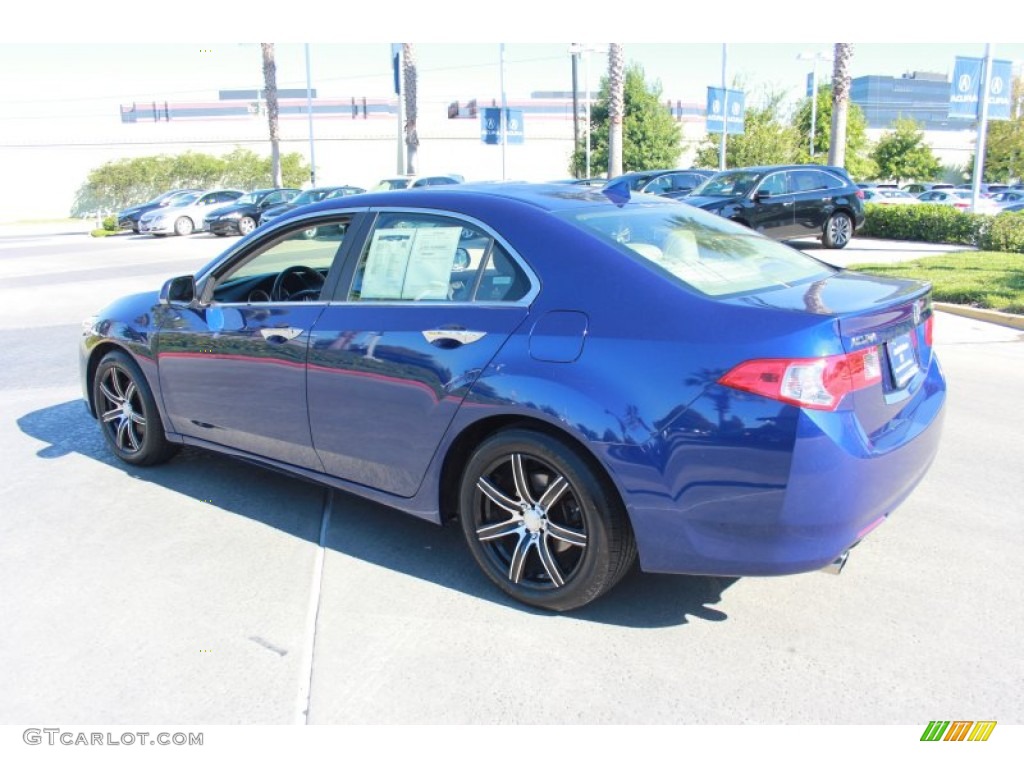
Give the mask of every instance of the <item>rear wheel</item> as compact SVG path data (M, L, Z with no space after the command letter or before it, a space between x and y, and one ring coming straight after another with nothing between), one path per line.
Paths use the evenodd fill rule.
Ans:
M152 465L165 461L178 451L178 446L167 441L153 395L138 365L123 351L112 351L104 357L97 368L93 381L93 397L102 433L109 447L119 459L133 465Z
M189 217L180 217L175 222L174 227L175 235L184 236L191 234L194 229L194 223Z
M509 430L490 437L476 450L464 470L460 493L460 521L471 553L488 578L509 596L527 604L557 611L570 610L588 604L615 585L627 571L636 554L632 532L618 496L575 450L550 435L526 430Z
M826 223L823 233L822 242L826 248L839 249L845 247L853 236L853 224L849 215L840 211L833 213Z
M252 217L244 216L238 221L238 228L241 235L247 235L253 231L256 227L256 222Z

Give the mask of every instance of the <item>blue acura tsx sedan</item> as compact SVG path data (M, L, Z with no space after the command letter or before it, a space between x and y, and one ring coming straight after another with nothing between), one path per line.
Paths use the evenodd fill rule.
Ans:
M933 312L929 284L842 271L729 221L680 202L609 188L492 183L367 194L300 207L237 242L196 274L170 279L160 291L122 298L86 322L79 351L85 401L115 456L132 465L157 464L186 444L235 456L363 496L435 522L458 521L473 557L496 587L523 603L559 611L582 607L615 585L638 557L644 571L729 576L777 575L842 568L849 550L893 512L922 479L937 450L944 410L945 381L932 347Z

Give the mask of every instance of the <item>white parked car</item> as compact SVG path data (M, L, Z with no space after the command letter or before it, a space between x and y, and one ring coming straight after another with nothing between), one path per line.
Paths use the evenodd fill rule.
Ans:
M884 205L916 205L921 203L921 200L909 193L899 189L889 188L869 188L863 190L865 202Z
M464 177L458 174L444 174L431 176L403 176L389 177L382 179L369 190L373 192L416 188L464 183Z
M145 213L139 220L139 233L163 237L170 234L185 235L204 230L204 216L220 207L230 204L243 195L244 191L229 189L221 189L202 192L191 193L176 200L174 204Z
M922 193L917 197L920 202L953 206L961 210L970 211L972 203L972 191L956 189L941 189ZM1001 209L999 204L987 198L979 198L975 212L994 215L999 213Z

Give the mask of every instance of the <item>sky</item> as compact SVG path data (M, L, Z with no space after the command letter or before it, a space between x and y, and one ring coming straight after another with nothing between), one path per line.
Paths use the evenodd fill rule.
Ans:
M74 131L76 121L94 118L118 121L117 105L150 102L216 101L219 89L256 88L262 81L259 44L221 43L126 42L80 44L38 42L0 44L0 84L6 97L0 105L0 123L10 135L45 127ZM416 42L421 110L475 97L500 97L500 44ZM786 93L791 100L800 99L812 62L798 59L800 54L821 54L826 60L818 64L819 78L830 75L832 43L739 43L726 44L727 81L740 78L753 104L767 90ZM311 77L319 97L388 97L392 91L389 43L313 43L309 44ZM704 103L707 86L721 83L723 43L636 43L625 43L626 61L640 63L649 81L660 83L664 98ZM985 45L976 43L854 43L852 75L899 75L916 70L951 73L956 55L984 56ZM528 98L533 91L570 91L571 69L568 43L505 43L505 90L509 100ZM305 46L301 43L276 43L279 87L306 88ZM585 55L579 74L581 91L587 79L595 91L607 66L607 43L585 43L596 51ZM994 57L1024 63L1024 43L994 44Z
M499 42L505 41L505 89L510 99L525 98L534 90L570 90L569 40L607 40L612 29L625 46L627 60L642 64L649 81L660 81L664 97L703 103L707 86L721 84L722 42L728 43L727 80L739 77L750 92L766 87L800 96L811 62L797 60L798 53L831 53L833 43L814 42L840 30L854 44L853 75L876 74L897 76L912 70L951 72L955 55L984 56L984 38L994 38L994 56L1024 64L1024 42L999 41L999 29L1014 36L1018 25L997 23L1005 13L991 0L979 0L952 15L937 5L859 0L837 19L828 4L777 0L770 3L735 0L729 4L650 0L642 4L521 0L506 4L464 0L390 0L385 4L316 2L305 0L249 8L243 19L239 4L184 0L154 5L100 0L81 7L24 6L0 28L0 79L5 95L0 117L25 116L58 99L76 105L71 116L108 111L110 102L214 100L218 89L255 87L262 79L257 40L276 39L280 86L305 87L304 40L310 43L313 83L321 97L390 94L389 40L407 40L416 43L422 99L440 100L499 94ZM607 64L604 54L590 54L590 83L595 89ZM828 62L819 65L822 76L832 67ZM606 49L607 42L583 44Z

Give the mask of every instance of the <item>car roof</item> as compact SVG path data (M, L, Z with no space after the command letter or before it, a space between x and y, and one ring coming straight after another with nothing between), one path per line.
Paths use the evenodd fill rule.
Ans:
M717 173L747 172L759 174L763 174L776 171L789 170L824 170L834 172L839 172L845 176L849 174L845 169L834 166L815 164L791 164L787 165L769 165L740 167L728 169Z
M323 211L383 207L434 209L438 211L480 209L505 202L524 204L534 208L552 212L599 206L648 205L683 205L678 201L641 193L632 194L626 202L595 187L554 183L514 183L496 184L473 183L419 188L415 190L395 190L363 193L356 196L333 198L312 204L306 211Z

